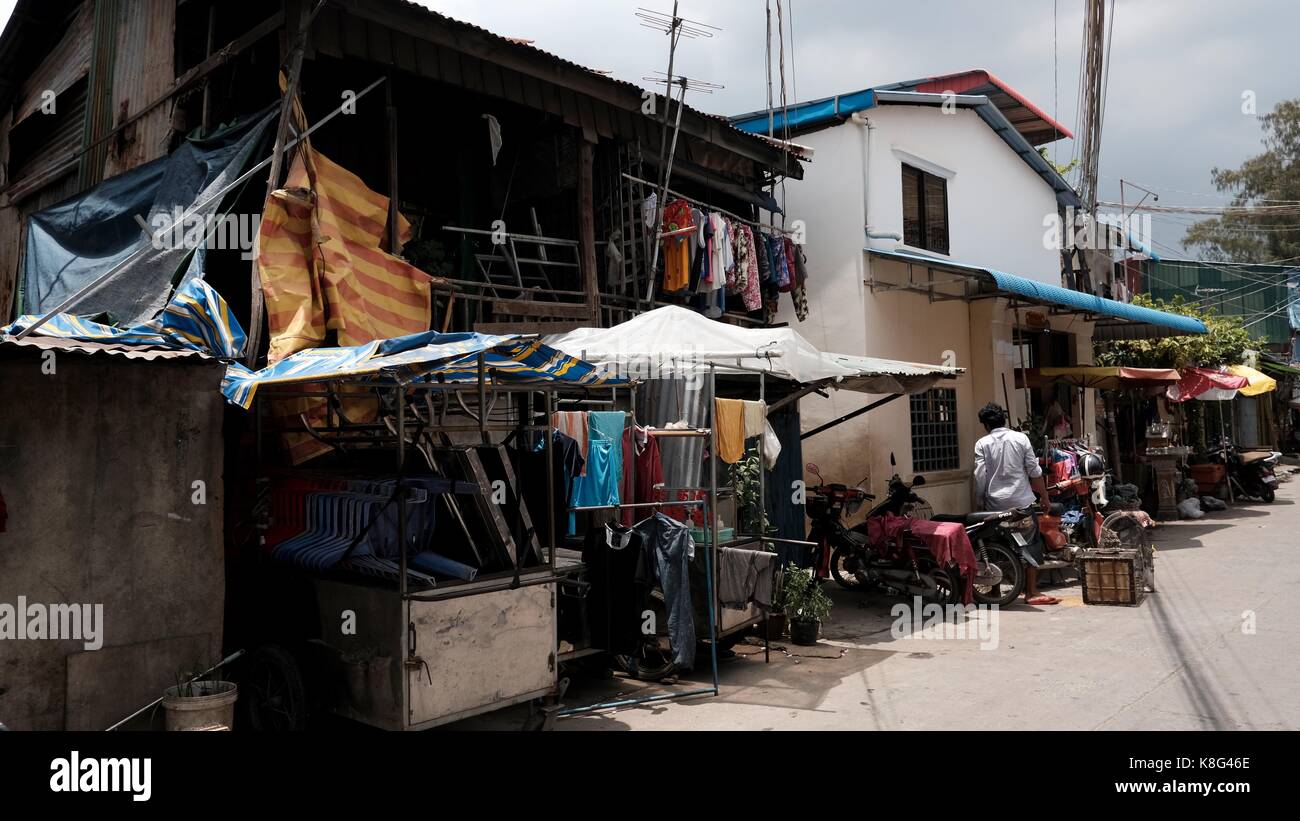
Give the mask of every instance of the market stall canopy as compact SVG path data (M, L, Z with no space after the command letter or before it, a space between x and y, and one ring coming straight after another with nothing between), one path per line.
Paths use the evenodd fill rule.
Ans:
M1222 371L1205 368L1183 368L1181 382L1168 388L1167 395L1170 401L1179 402L1194 399L1205 401L1218 401L1229 400L1235 397L1238 391L1248 386L1249 382L1246 377Z
M1228 372L1235 376L1245 378L1248 384L1239 390L1240 395L1250 397L1274 391L1277 387L1276 381L1271 377L1255 369L1245 365L1234 365L1228 367Z
M1122 367L1079 366L1075 367L1048 367L1030 370L1030 380L1032 385L1034 373L1044 381L1067 384L1077 387L1105 390L1116 390L1170 385L1178 383L1182 377L1177 370Z
M231 403L248 409L259 387L339 381L361 382L378 376L406 384L421 380L449 383L478 381L478 358L481 353L489 382L557 382L585 386L617 383L622 381L583 361L560 352L536 339L512 335L489 335L471 332L449 333L425 332L348 347L314 348L303 350L255 372L237 363L230 364L221 390Z
M911 290L926 293L933 299L953 299L969 301L997 297L1009 299L1014 306L1024 305L1045 307L1054 313L1080 314L1094 322L1093 340L1136 339L1207 333L1204 324L1195 318L1113 300L1008 273L980 265L933 257L909 251L867 248L867 252L874 256L906 265L908 269L907 283L874 282L873 287L879 290ZM915 267L958 275L958 280L918 277L914 283L910 272Z
M610 328L583 328L543 338L549 346L619 375L634 378L669 378L707 371L711 365L720 373L761 372L803 385L825 384L866 393L917 393L931 388L939 379L955 377L963 372L962 368L822 352L791 328L742 328L709 319L692 310L667 305Z

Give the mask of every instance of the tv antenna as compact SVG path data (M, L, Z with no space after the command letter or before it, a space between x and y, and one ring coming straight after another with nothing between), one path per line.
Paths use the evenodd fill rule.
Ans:
M688 90L710 93L724 86L674 74L676 49L681 38L696 39L712 38L721 28L701 22L680 17L678 13L679 1L674 0L671 15L649 9L639 7L635 13L642 26L662 32L669 37L668 71L643 78L665 86L665 104L662 117L659 159L660 181L653 226L646 226L647 233L653 228L654 233L647 276L646 302L653 304L654 272L658 261L663 208L665 204L680 126L685 95ZM674 85L679 89L674 126L670 143L668 132Z

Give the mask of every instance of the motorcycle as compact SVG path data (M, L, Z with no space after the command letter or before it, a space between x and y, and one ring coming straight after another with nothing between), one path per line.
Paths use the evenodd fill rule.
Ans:
M906 483L896 474L890 480L886 498L867 513L867 521L852 528L845 527L841 517L856 513L865 502L876 498L861 487L824 482L815 463L805 466L820 482L808 489L806 504L812 523L809 539L818 545L814 550L814 568L820 580L829 574L842 588L861 591L874 588L891 595L918 596L927 601L944 604L958 601L961 588L958 574L938 566L927 546L904 531L895 538L873 543L868 536L868 520L889 514L906 517L926 503L912 489L924 484L924 477L916 476L911 484Z
M972 589L976 603L1006 606L1014 602L1024 589L1025 571L1018 548L1027 543L1032 526L1033 508L1023 508L1004 511L973 512L965 514L938 514L933 517L934 521L954 522L962 524L973 546L978 563Z
M1223 437L1214 459L1226 466L1228 480L1239 495L1258 498L1267 503L1272 503L1275 499L1275 490L1278 482L1275 472L1275 466L1281 454L1277 452L1239 452L1230 438Z

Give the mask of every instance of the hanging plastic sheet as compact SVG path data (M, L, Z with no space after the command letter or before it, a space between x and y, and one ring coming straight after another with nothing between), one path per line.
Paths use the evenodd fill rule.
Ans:
M248 214L236 220L219 212L222 202L214 201L190 214L161 236L153 236L242 174L268 130L274 110L250 116L203 139L188 139L172 154L112 178L75 197L30 216L21 273L21 311L43 315L135 253L142 252L107 283L73 306L80 315L104 314L111 325L130 326L150 321L169 302L174 286L202 276L206 250L219 244L251 251L256 225Z

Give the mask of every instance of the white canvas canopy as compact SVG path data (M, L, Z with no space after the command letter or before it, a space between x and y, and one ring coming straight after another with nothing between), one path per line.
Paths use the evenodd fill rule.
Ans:
M904 394L928 390L937 380L963 373L961 368L822 352L791 328L743 328L712 320L686 308L667 305L610 328L584 328L545 337L547 345L623 376L645 379L681 376L707 370L712 363L719 373L763 372L804 385L826 385L873 394Z

